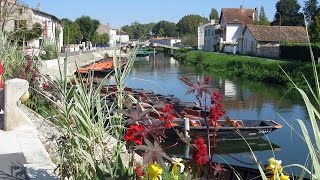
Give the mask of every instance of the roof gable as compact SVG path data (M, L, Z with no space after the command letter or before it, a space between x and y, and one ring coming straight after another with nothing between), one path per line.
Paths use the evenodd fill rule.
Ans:
M222 22L226 24L240 24L244 25L251 24L256 24L258 17L258 11L254 9L235 8L224 8L221 10L220 21L219 23L221 24Z
M307 33L304 27L300 26L271 26L251 25L247 25L247 27L245 31L250 31L250 32L256 40L256 41L273 42L281 41L285 41L293 43L306 43L308 42L308 38Z

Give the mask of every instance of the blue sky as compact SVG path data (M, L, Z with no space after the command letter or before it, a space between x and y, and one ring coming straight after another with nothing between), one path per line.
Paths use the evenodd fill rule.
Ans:
M269 20L273 19L275 12L275 5L278 0L160 0L156 1L152 0L123 0L117 1L113 0L21 0L31 7L35 7L39 1L41 10L51 14L55 15L59 18L68 18L73 20L82 15L88 15L98 20L102 23L109 23L114 28L118 28L124 25L129 24L135 21L138 21L142 23L157 22L161 20L165 20L177 23L182 16L189 14L196 14L207 17L209 15L211 8L216 8L220 14L220 9L226 7L235 8L240 7L240 5L244 3L244 7L249 8L261 7L263 5ZM298 0L302 8L304 5L303 0Z

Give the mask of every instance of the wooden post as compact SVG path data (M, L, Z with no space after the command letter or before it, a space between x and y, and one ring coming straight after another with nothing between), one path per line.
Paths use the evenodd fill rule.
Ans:
M190 137L189 133L190 129L189 118L185 117L184 120L184 133L185 137Z

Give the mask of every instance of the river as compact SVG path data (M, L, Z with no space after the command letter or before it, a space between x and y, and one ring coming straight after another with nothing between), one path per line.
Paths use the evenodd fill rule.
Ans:
M222 94L222 102L229 117L237 119L255 119L259 120L272 119L280 123L284 127L271 133L259 140L249 142L255 150L254 155L265 165L268 159L275 156L276 159L282 160L283 165L296 164L300 164L304 165L307 158L308 152L307 147L303 141L287 124L287 123L294 127L297 132L302 133L296 119L302 119L305 123L308 129L311 129L311 124L309 123L307 114L303 103L298 94L289 94L284 96L287 91L284 87L242 80L235 77L229 78L216 74L208 74L196 70L191 67L186 67L178 63L174 58L162 53L158 53L155 57L137 57L133 68L126 81L128 87L141 88L153 90L161 94L172 94L184 101L196 101L194 94L186 95L188 87L177 78L182 76L186 76L192 79L199 77L202 79L205 75L210 75L212 87L216 88ZM218 147L221 146L221 151L214 156L214 161L256 168L251 154L246 146L243 142L233 141L235 142L218 142ZM177 155L184 155L183 145L173 150L168 151ZM300 171L294 168L293 170L294 174L298 175ZM291 173L291 169L285 169L287 173ZM274 150L271 150L270 143L274 146Z

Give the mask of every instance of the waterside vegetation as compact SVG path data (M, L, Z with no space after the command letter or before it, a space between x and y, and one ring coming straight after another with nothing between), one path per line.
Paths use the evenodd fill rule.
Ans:
M292 87L292 84L288 78L283 72L283 69L293 81L304 89L307 89L307 85L305 81L304 77L307 77L310 82L314 82L314 77L312 71L309 70L313 68L311 63L306 63L287 61L283 61L264 58L235 55L227 54L213 53L200 51L190 51L183 49L175 52L175 58L182 63L189 65L195 66L195 67L206 71L227 74L228 76L241 78L275 84L284 85L288 87ZM317 67L320 65L316 65Z

